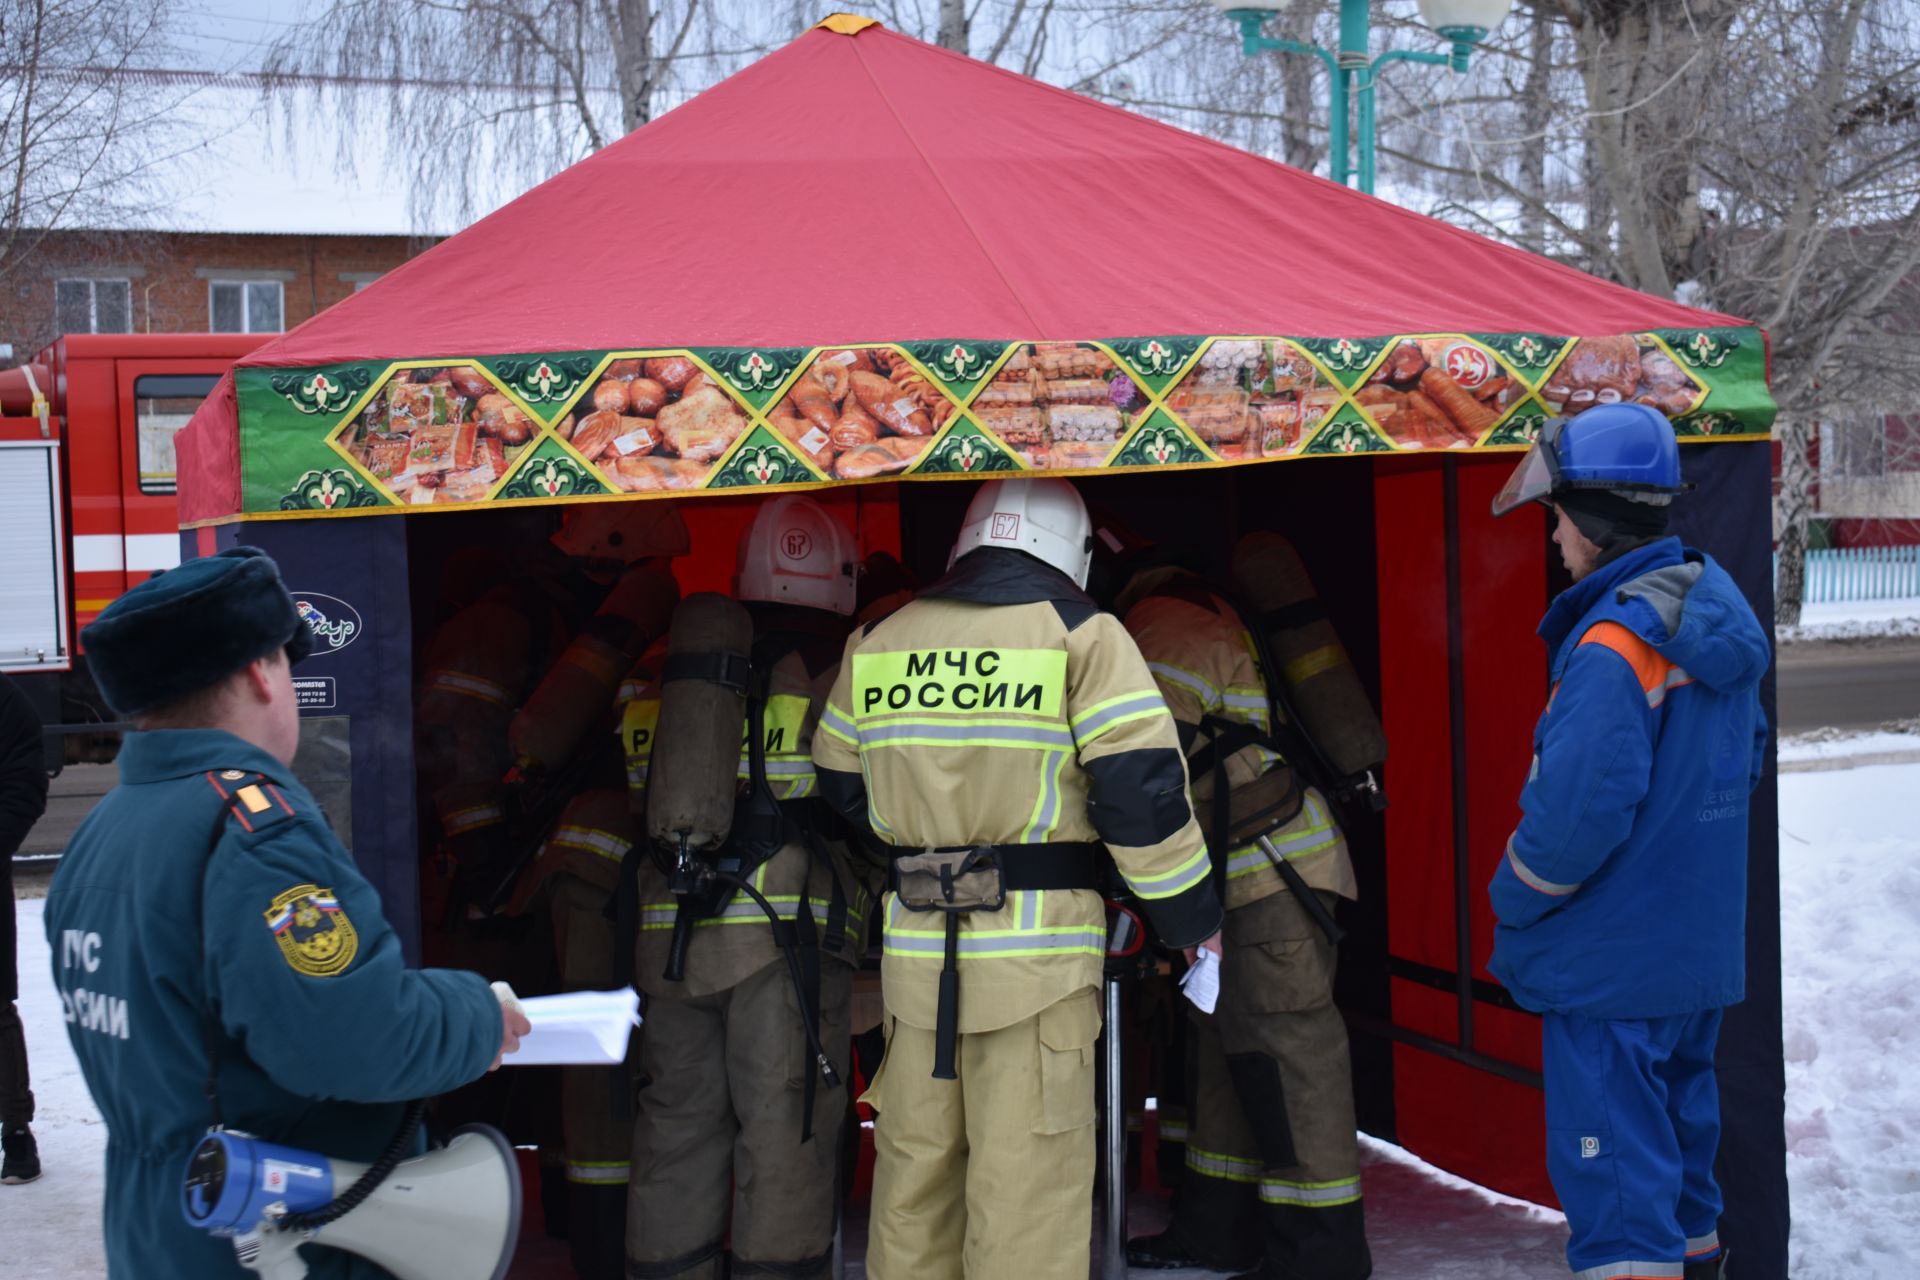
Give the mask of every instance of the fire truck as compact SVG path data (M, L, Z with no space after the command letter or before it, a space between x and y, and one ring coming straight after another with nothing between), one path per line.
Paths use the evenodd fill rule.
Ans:
M63 336L40 352L31 363L0 372L0 671L14 678L51 728L81 733L113 721L87 674L78 632L123 591L181 560L175 493L174 437L228 367L271 335L219 334L132 334Z

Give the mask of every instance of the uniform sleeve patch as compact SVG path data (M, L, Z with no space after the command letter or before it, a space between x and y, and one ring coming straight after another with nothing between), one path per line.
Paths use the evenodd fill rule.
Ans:
M296 972L309 977L331 977L347 969L357 953L357 932L331 889L303 883L277 895L263 917L288 965Z

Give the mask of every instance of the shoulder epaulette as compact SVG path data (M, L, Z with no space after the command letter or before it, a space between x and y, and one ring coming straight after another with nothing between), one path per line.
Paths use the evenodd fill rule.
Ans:
M1089 601L1056 599L1049 601L1069 633L1075 630L1101 611L1097 605Z
M229 769L207 772L204 776L228 808L229 816L248 832L253 832L295 816L296 812L278 785L264 775L253 772Z

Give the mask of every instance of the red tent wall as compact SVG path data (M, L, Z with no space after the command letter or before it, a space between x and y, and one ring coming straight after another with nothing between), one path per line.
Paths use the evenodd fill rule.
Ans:
M1401 1029L1537 1074L1539 1066L1538 1019L1514 1008L1484 968L1492 946L1492 920L1484 890L1518 813L1516 799L1530 760L1529 728L1545 703L1547 661L1532 633L1547 600L1546 538L1541 514L1530 509L1496 524L1489 515L1490 501L1512 466L1505 460L1421 460L1375 466L1383 714L1393 752L1387 769L1388 920L1392 1018ZM1395 1045L1394 1095L1399 1139L1409 1148L1489 1187L1554 1204L1544 1172L1542 1095L1527 1084L1403 1043Z

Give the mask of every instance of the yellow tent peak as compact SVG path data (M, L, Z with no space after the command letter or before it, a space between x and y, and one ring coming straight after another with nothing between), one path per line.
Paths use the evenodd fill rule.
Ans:
M815 25L841 35L853 36L868 28L880 25L878 19L847 13L835 12Z

